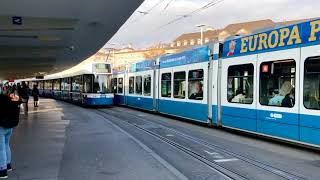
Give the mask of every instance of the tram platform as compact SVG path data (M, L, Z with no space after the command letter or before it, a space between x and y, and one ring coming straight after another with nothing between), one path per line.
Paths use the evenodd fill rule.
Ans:
M115 180L137 180L146 179L150 180L195 179L319 179L320 156L318 152L311 151L304 149L232 133L220 130L197 125L183 121L122 107L92 108L84 108L60 101L49 99L40 99L40 107L35 109L30 101L28 114L21 111L21 122L14 132L11 140L13 161L13 171L9 173L9 179L16 180L92 180L104 180L108 179Z
M96 179L165 179L180 179L159 162L162 160L155 157L126 134L120 131L104 121L102 117L92 112L93 110L80 107L59 101L48 99L40 99L40 104L39 108L34 108L30 102L29 106L29 110L28 114L21 112L21 121L18 127L14 131L11 141L14 170L9 173L9 179L15 180L36 179L42 180L61 179L69 180L74 179L83 180Z

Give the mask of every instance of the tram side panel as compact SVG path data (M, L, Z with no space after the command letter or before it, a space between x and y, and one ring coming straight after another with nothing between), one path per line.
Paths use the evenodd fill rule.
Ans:
M221 124L226 127L256 132L257 130L257 115L256 104L257 98L255 90L257 86L255 82L256 78L254 77L256 70L256 65L257 55L248 55L250 56L245 56L228 58L220 59L221 63L221 82Z
M115 77L114 80L114 103L118 105L125 105L125 101L124 86L125 74L123 73L124 74L120 74L113 76Z
M211 124L216 126L220 125L219 122L219 107L217 106L221 105L219 103L220 94L219 92L220 88L219 78L220 80L219 73L219 47L220 49L219 44L214 44L213 50L212 54L213 54L212 60L211 60L208 72L208 82L212 82L208 84L208 98L211 98L211 101L208 101L208 107L209 108L211 108L211 113L208 109L208 116Z
M208 61L200 63L196 63L179 66L170 67L166 68L160 68L159 78L160 78L159 108L160 113L172 115L206 123L208 122L208 108L207 101L208 93L207 89L208 75ZM201 94L197 93L201 91Z
M268 135L293 140L299 140L299 103L301 99L299 98L300 90L299 86L300 72L300 48L296 48L294 49L290 49L279 51L270 52L258 54L258 71L257 78L260 85L257 89L257 93L259 99L257 115L258 115L257 128L258 132Z
M148 70L146 71L142 71L138 72L128 73L128 93L126 97L127 103L127 105L133 107L151 111L153 111L153 92L154 94L153 87L154 80L153 82L154 76L154 70Z
M300 133L300 140L306 143L315 144L320 145L320 100L319 96L320 86L320 52L319 54L320 44L315 46L304 47L301 49L300 78L301 81L300 86L300 94L298 95L301 99L299 104L300 114L300 125L299 129Z

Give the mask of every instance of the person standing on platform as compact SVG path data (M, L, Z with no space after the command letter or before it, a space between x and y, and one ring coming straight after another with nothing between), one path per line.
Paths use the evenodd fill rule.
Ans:
M22 88L20 90L19 95L21 98L22 102L24 105L24 111L27 112L28 112L28 107L29 93L29 89L25 82L22 82Z
M12 134L13 128L17 126L19 122L19 118L20 110L19 105L21 104L19 96L17 95L17 91L15 92L10 94L10 96L8 95L1 94L0 97L0 115L1 113L0 122L0 179L4 179L8 178L8 174L7 173L8 171L12 171L11 160L11 156L10 139Z
M36 84L35 86L34 84L32 92L32 96L34 97L34 107L38 107L39 95L39 91Z

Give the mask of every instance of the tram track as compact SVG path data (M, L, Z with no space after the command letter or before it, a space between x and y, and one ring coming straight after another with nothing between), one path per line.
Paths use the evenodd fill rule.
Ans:
M145 120L146 117L141 117L128 111L124 115L123 111L115 109L109 109L108 112L109 114L112 113L112 116L115 116L121 119L125 122L130 124L157 137L174 144L178 146L188 150L190 154L191 153L197 155L197 157L201 157L203 159L209 159L204 156L176 142L173 142L168 138L151 131L148 129L136 124L125 121L123 119L128 118L132 119L133 118L137 119L144 122L144 123L153 124L162 128L172 133L188 140L192 142L214 150L230 156L253 166L262 170L273 174L283 179L288 179L292 180L309 179L302 175L275 167L265 162L260 161L246 156L242 154L228 150L220 146L211 143L206 141L186 134L182 132L178 131L174 129L152 121L152 122ZM215 162L216 161L208 160L212 163L217 164L221 166L220 164ZM227 170L239 175L237 172L232 172L234 171L229 169ZM248 179L246 176L241 175L239 176L243 178ZM105 113L107 112L101 111Z
M155 133L145 128L139 127L139 125L133 124L127 121L125 121L121 120L120 123L124 123L133 127L140 131L144 132L144 133L156 138L162 142L167 144L177 149L194 158L200 162L207 166L211 169L219 173L228 179L233 180L245 180L249 178L247 178L236 172L228 169L222 166L217 163L211 161L205 157L190 149L182 145L162 136ZM100 115L106 118L105 115L107 115L105 112L98 110L101 114Z

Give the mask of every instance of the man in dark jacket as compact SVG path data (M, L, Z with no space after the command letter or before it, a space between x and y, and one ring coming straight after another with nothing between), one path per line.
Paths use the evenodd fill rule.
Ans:
M20 102L16 101L16 102L11 100L9 96L2 94L0 96L0 115L1 113L0 122L0 178L3 179L8 177L7 175L7 171L11 171L12 170L11 163L11 151L9 141L10 143L10 138L12 134L12 127L16 126L19 121L19 107Z

